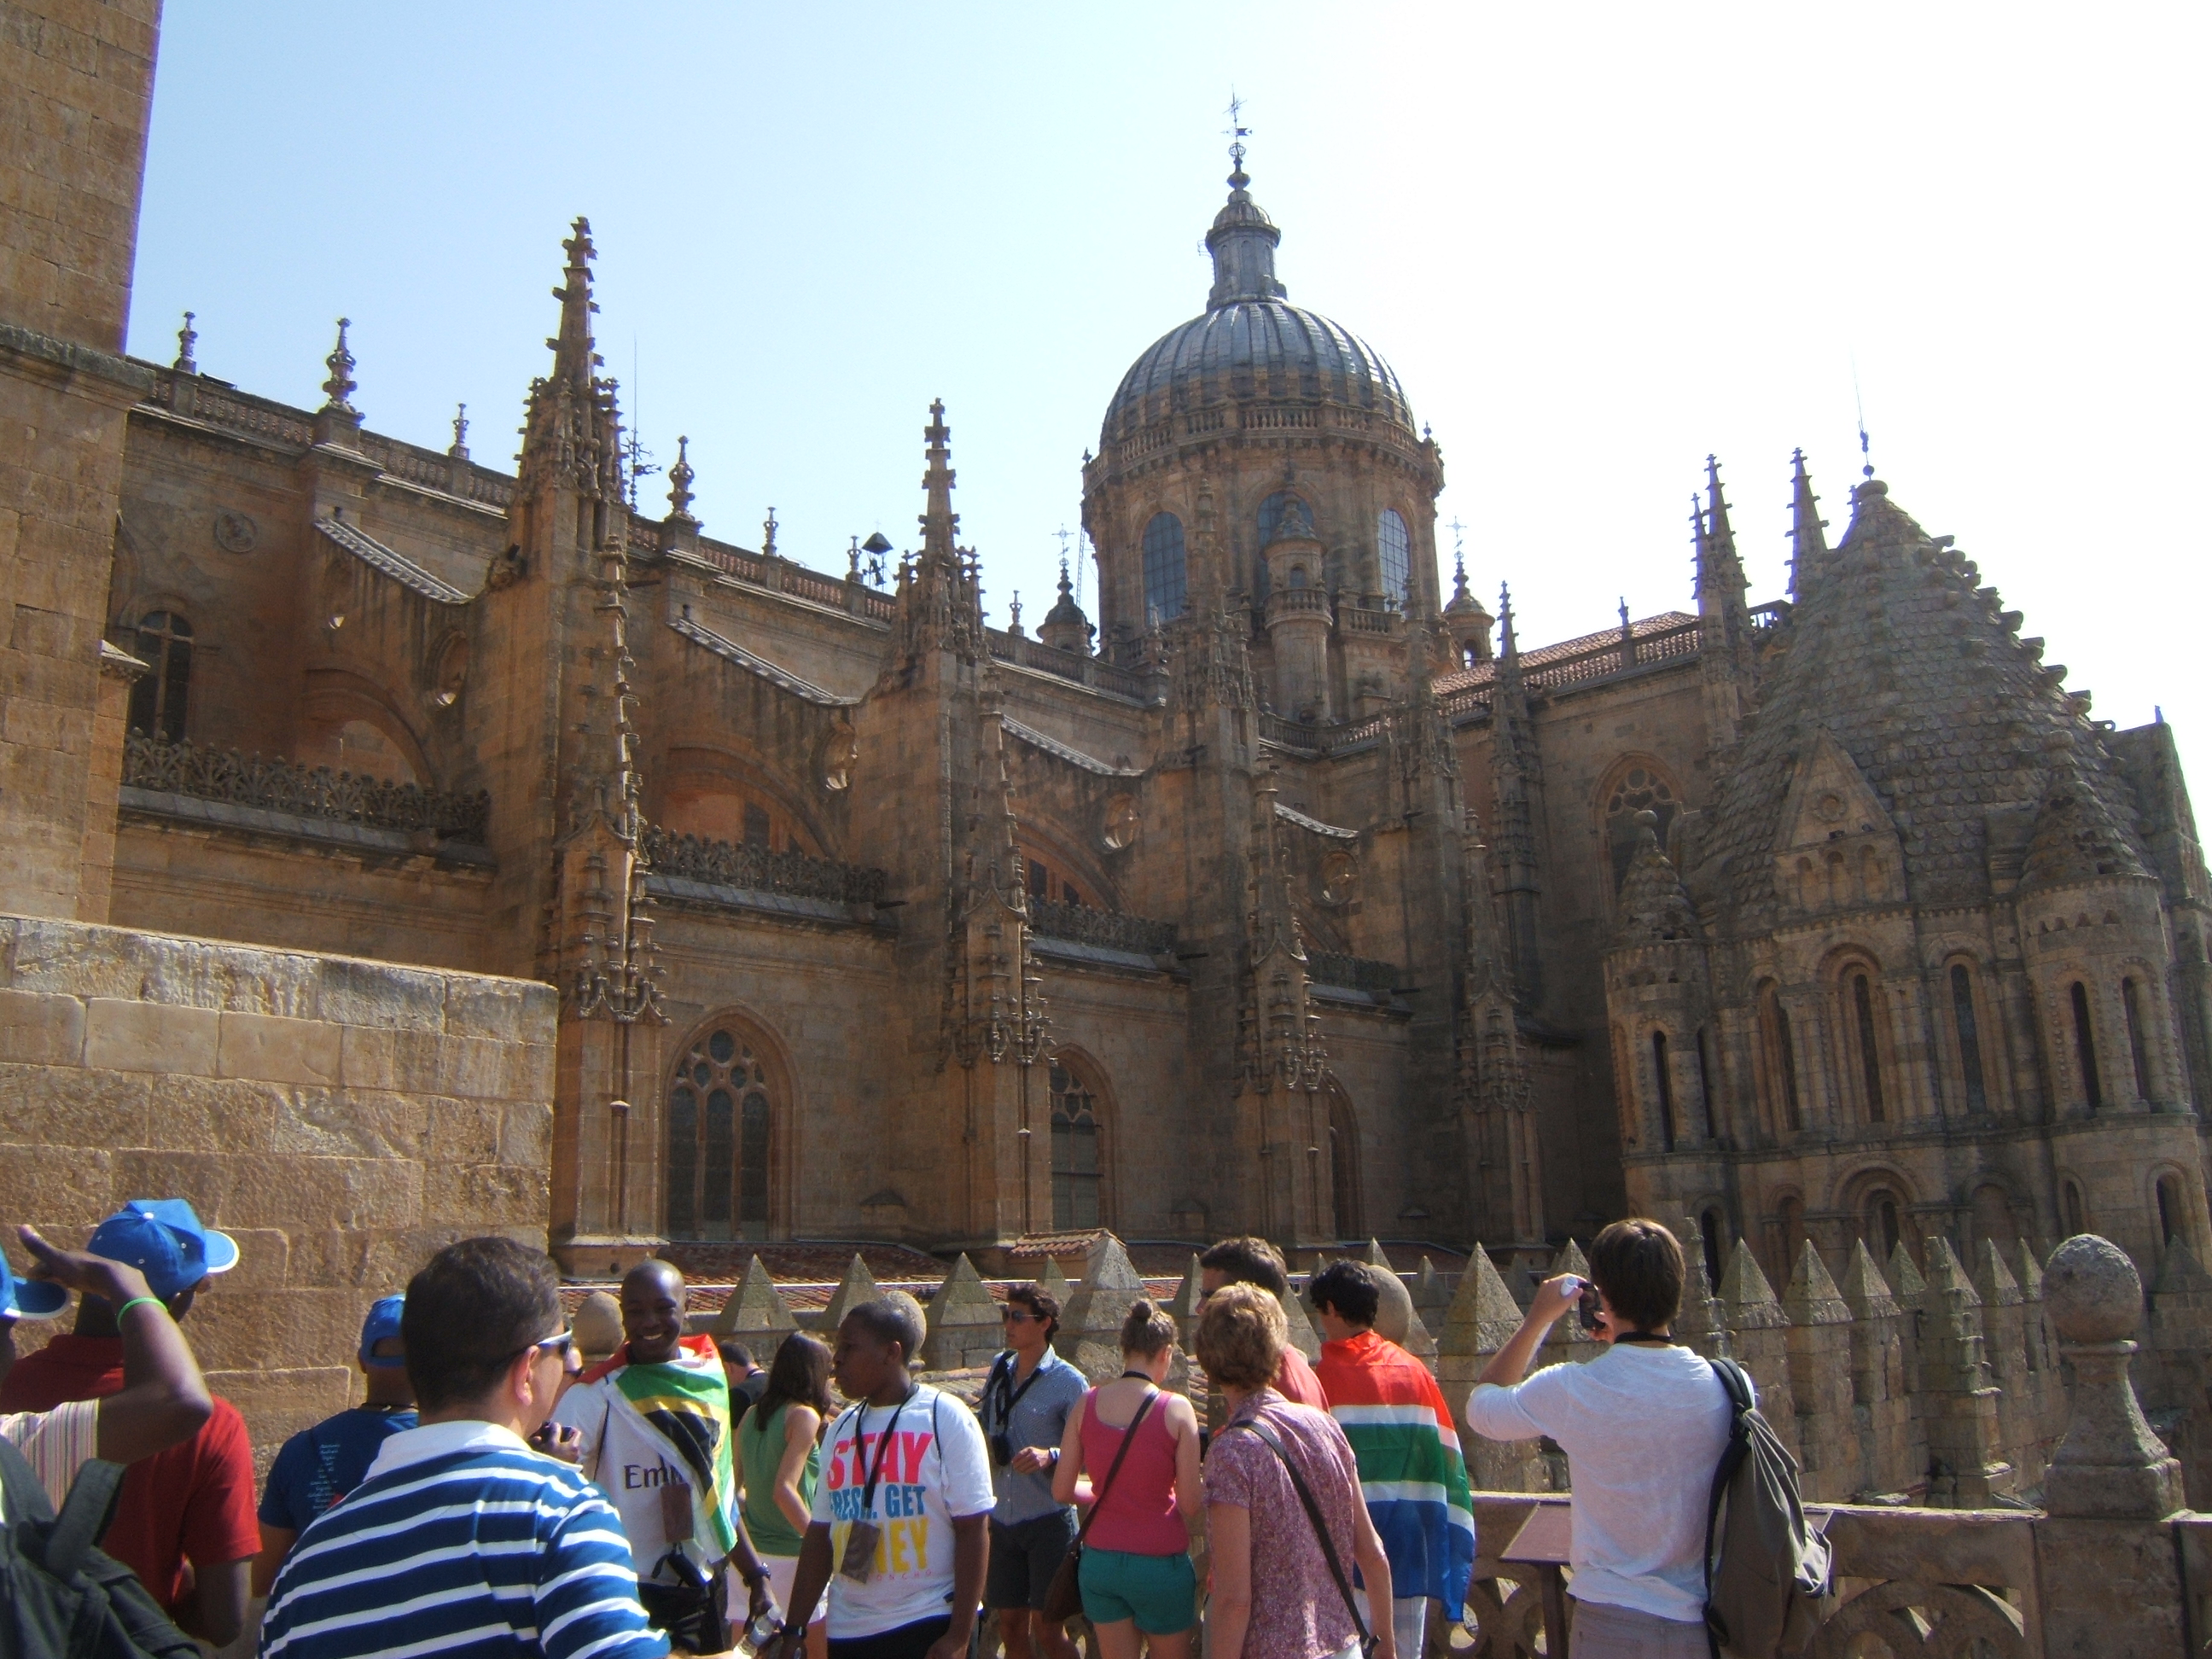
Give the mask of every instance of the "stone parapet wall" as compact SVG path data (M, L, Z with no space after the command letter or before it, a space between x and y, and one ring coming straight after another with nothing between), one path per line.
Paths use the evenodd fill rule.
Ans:
M537 983L246 946L61 921L0 915L0 1221L32 1223L61 1243L80 1244L100 1219L131 1198L180 1196L240 1244L240 1264L199 1299L185 1326L213 1388L244 1411L263 1466L289 1432L344 1406L359 1381L349 1364L368 1302L398 1290L436 1248L469 1234L504 1233L543 1249L549 1203L556 993ZM26 1348L51 1328L27 1322L16 1334Z

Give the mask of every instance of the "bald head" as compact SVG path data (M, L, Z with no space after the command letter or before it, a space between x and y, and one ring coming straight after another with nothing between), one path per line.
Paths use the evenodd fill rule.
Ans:
M673 1357L682 1336L687 1296L685 1279L675 1265L655 1257L640 1262L625 1275L621 1285L620 1302L629 1361L633 1364L659 1364Z

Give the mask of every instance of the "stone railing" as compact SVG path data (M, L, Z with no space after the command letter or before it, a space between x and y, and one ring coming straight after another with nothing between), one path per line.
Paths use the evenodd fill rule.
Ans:
M1170 955L1176 948L1177 932L1176 924L1091 907L1031 898L1029 908L1031 931L1042 937L1149 956Z
M133 732L126 739L121 781L125 787L296 815L410 832L430 832L441 838L473 844L483 842L489 811L489 794L434 791L321 767L307 767L281 759L170 742Z
M652 874L678 877L742 890L781 894L852 904L873 904L884 897L888 878L885 871L851 865L792 850L777 851L763 846L669 833L657 826L647 826L643 848Z
M1312 613L1326 617L1333 609L1328 592L1319 587L1295 587L1279 586L1272 590L1265 607L1267 618L1270 623L1279 617L1293 613Z
M1263 741L1321 757L1378 741L1388 725L1389 715L1379 714L1335 725L1298 720L1263 709L1259 715L1259 733Z
M1389 636L1396 635L1402 628L1403 614L1395 610L1370 610L1346 604L1339 606L1336 617L1340 626L1349 632Z
M1141 702L1152 699L1154 676L1111 663L1097 656L1088 656L1045 645L1042 641L996 630L985 630L991 657Z
M850 577L834 577L778 556L767 556L739 548L702 540L694 550L696 558L727 576L769 592L784 592L823 606L876 621L889 622L896 616L896 598ZM658 546L658 521L633 519L632 545Z
M1399 969L1389 962L1364 958L1343 953L1309 950L1307 955L1309 980L1317 984L1353 989L1388 997L1400 977Z

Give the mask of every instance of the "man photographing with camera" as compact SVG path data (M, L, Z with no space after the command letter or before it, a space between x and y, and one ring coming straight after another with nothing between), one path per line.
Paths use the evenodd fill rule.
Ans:
M1571 1491L1575 1659L1708 1659L1703 1553L1710 1484L1734 1416L1728 1395L1710 1364L1670 1336L1685 1282L1685 1258L1673 1234L1655 1220L1633 1219L1609 1224L1589 1246L1590 1279L1561 1274L1539 1285L1520 1328L1483 1371L1468 1402L1467 1420L1473 1431L1498 1441L1551 1437L1567 1454L1574 1474ZM1593 1333L1607 1351L1585 1364L1553 1364L1522 1380L1552 1327L1588 1296Z

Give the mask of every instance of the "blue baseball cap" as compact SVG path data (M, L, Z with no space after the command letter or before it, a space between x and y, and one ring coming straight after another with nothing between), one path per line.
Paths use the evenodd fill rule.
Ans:
M153 1295L164 1303L199 1283L204 1277L229 1271L239 1261L239 1247L228 1235L204 1227L187 1200L169 1199L131 1200L124 1209L100 1224L87 1247L90 1253L137 1268L145 1277Z
M377 1357L374 1352L376 1342L387 1338L401 1337L404 1295L393 1295L378 1299L373 1304L362 1326L359 1353L360 1362L366 1366L391 1369L404 1367L404 1357Z
M61 1311L69 1300L66 1287L52 1281L18 1279L3 1255L0 1255L0 1319L49 1318Z

